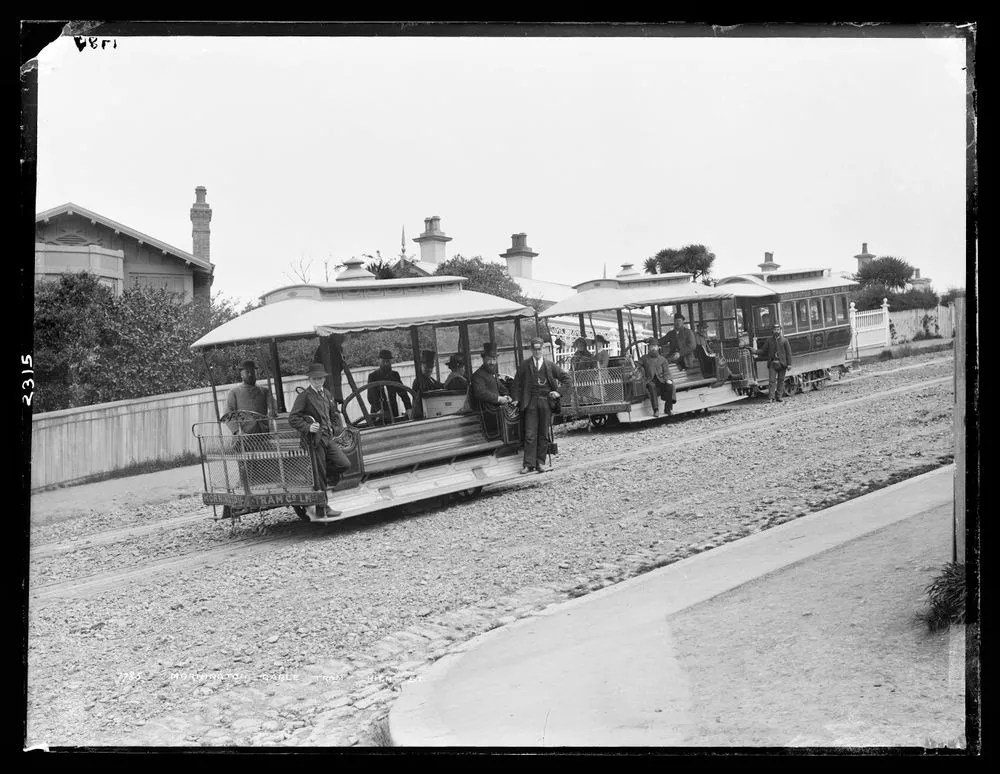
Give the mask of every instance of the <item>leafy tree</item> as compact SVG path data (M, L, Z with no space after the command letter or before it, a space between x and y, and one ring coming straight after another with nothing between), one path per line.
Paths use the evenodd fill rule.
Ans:
M914 275L914 268L907 262L899 258L891 256L885 256L874 259L860 268L854 278L864 287L873 286L883 286L891 290L903 291Z
M102 308L113 296L112 291L100 283L96 275L85 272L62 275L58 280L40 283L35 288L34 311L34 377L38 386L33 399L33 412L52 411L95 402L93 385L103 378L98 361Z
M375 276L376 279L394 279L398 277L393 270L393 264L390 260L383 259L378 251L376 251L376 256L372 256L368 254L363 254L364 257L369 259L369 263L366 265L366 269Z
M966 292L964 288L949 287L944 294L941 295L940 300L940 304L944 306L950 306L953 302L955 298L961 297L965 298Z
M863 311L881 308L883 298L887 299L890 311L899 311L907 309L933 309L938 305L939 299L936 293L928 289L911 289L902 293L882 285L873 284L855 289L850 295L850 300L854 302L858 311Z
M710 279L711 270L716 256L701 244L690 244L678 249L668 248L661 250L653 256L645 260L644 265L645 272L650 274L663 273L683 272L692 274L694 280L705 282Z

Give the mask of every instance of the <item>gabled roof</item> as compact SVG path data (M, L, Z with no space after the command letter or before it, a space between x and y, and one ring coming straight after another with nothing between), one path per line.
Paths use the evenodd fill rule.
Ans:
M135 239L174 256L205 271L212 273L214 266L211 262L196 256L118 222L70 202L36 214L36 223L47 221L56 216L77 214L114 230L128 235Z

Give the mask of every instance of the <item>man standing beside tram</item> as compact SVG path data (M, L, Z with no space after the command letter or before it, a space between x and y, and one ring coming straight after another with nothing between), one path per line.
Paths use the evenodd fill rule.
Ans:
M785 384L785 375L792 362L792 354L789 342L782 334L782 329L779 324L775 324L772 329L772 336L767 340L761 349L752 349L754 355L763 354L768 367L769 381L768 388L769 402L782 402Z
M515 377L514 395L519 399L524 423L524 452L522 474L536 470L539 474L551 469L545 464L548 451L548 436L551 423L552 411L551 401L558 401L561 396L557 387L571 387L571 377L555 363L543 357L543 339L536 337L531 340L532 356L520 364Z

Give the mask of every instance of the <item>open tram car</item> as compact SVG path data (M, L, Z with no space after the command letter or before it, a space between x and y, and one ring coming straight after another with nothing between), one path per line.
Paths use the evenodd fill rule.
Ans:
M358 381L344 361L344 347L356 333L408 328L417 368L421 347L436 350L438 375L449 354L463 353L471 375L473 358L482 343L491 342L498 348L501 376L515 372L526 352L522 336L522 320L535 316L532 308L502 298L462 289L463 277L442 276L377 281L360 266L356 260L331 284L286 286L263 296L264 305L211 331L192 345L193 350L205 351L226 345L251 344L259 346L277 405L277 418L270 420L270 432L233 435L223 417L193 426L199 443L205 487L203 499L220 519L281 507L292 507L302 520L333 521L455 492L476 493L486 486L520 476L520 416L512 406L469 408L464 391L435 390L422 395L423 419L385 412L374 416L364 400L368 389L391 383ZM288 425L283 380L278 359L278 342L319 338L318 358L329 375L326 385L341 406L347 427L336 440L351 460L351 470L329 491L316 491L310 454L300 446L298 433ZM325 504L340 514L318 519L310 506ZM390 384L417 399L410 387Z

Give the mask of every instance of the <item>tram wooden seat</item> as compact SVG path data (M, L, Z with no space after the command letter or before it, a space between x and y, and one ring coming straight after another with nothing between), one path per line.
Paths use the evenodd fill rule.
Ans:
M486 441L481 428L481 420L478 413L449 415L388 426L362 430L361 442L366 475L442 460L465 454L486 452L503 446L502 440Z
M681 369L674 363L669 364L670 377L673 382L675 391L682 391L715 384L717 380L713 378L706 378L703 374L700 363L696 360L694 364L688 369Z

